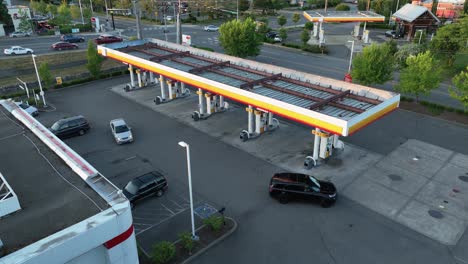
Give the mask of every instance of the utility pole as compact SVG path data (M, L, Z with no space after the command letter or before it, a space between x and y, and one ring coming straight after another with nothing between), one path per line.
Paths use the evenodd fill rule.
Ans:
M239 19L239 0L237 0L237 5L236 18L237 22Z
M111 15L113 30L115 30L115 26L114 17L113 11L111 11ZM110 0L110 6L111 10L113 9L112 0Z
M81 13L82 24L84 24L84 20L83 13L82 9L81 0L79 0L80 13Z
M181 21L180 16L181 6L181 2L182 1L178 0L178 9L177 13L176 36L176 43L178 44L182 44L182 38Z
M139 8L137 6L138 0L134 0L132 1L133 5L133 11L135 15L136 20L137 34L137 38L141 40L142 38L142 33L141 29L140 20Z

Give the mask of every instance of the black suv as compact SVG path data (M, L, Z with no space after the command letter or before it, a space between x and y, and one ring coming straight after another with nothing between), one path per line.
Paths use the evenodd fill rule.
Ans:
M90 128L90 126L88 122L84 117L80 115L81 116L69 117L71 118L62 119L54 123L50 129L50 131L60 138L65 138L70 137L76 135L84 135Z
M321 207L329 207L336 201L337 197L336 189L333 183L326 181L317 180L315 177L303 174L295 173L277 173L270 180L269 192L272 197L277 197L281 203L287 203L290 199L297 198L301 198L319 200Z
M162 196L164 192L168 189L168 185L167 181L164 176L160 173L156 171L153 171L135 178L128 183L125 187L123 191L124 194L127 198L133 205L136 201L142 199L151 195L155 195L158 197Z

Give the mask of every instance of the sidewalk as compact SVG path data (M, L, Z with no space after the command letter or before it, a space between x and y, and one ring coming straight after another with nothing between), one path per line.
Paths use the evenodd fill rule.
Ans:
M465 205L468 201L468 156L446 149L416 140L408 140L388 154L382 155L354 145L346 144L344 151L318 167L308 171L302 168L305 156L311 153L313 146L313 139L310 129L280 119L280 129L271 133L267 133L256 139L245 142L239 141L239 132L247 126L247 117L243 106L232 104L229 110L221 114L217 114L204 121L193 122L190 114L197 108L198 98L194 95L157 106L152 101L159 93L159 87L149 87L124 93L123 85L112 88L113 92L195 128L224 142L245 151L287 171L292 171L313 174L319 178L334 181L340 194L376 212L446 245L455 245L464 232L468 218L468 209Z

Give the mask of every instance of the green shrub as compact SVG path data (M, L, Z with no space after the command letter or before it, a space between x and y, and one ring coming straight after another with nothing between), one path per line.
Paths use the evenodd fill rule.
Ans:
M341 3L336 6L336 11L349 11L350 9L351 8L347 5L343 3Z
M301 48L304 51L314 53L328 54L328 50L325 46L313 45L306 45Z
M168 263L175 256L176 252L175 246L170 242L166 241L163 241L158 243L153 246L152 256L151 259L157 264L161 264Z
M188 254L192 254L192 249L193 249L195 245L195 241L192 238L191 233L187 232L186 232L179 234L179 239L181 240L182 246L185 249L190 253Z
M203 223L211 228L212 231L217 232L220 230L223 225L224 221L223 217L221 216L219 216L213 215L203 220Z
M293 43L282 43L282 46L293 48L300 49L301 47L301 45Z

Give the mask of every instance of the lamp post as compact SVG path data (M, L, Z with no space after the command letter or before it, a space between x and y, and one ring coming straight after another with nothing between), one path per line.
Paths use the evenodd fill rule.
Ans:
M348 73L350 73L352 64L352 60L354 51L354 40L350 41L347 41L352 43L351 48L350 60L349 61Z
M35 68L36 73L38 82L39 84L40 90L40 94L42 98L44 106L44 107L48 107L47 106L44 95L44 91L43 91L41 82L40 77L38 71L38 70L35 59L36 55L32 54L33 63Z
M237 0L237 4L236 17L237 22L239 19L239 0Z
M194 217L193 204L192 185L191 176L191 172L190 153L190 149L189 145L185 142L184 141L180 141L178 144L182 147L186 148L187 162L188 177L189 187L190 205L191 215L192 235L192 240L197 240L199 239L197 235L196 237L195 230Z
M138 1L136 0L132 0L133 7L133 11L135 15L136 21L137 33L137 37L140 41L141 40L143 36L142 35L141 27L140 22L140 12L138 7L137 4Z
M82 9L81 0L79 0L80 13L81 13L82 24L84 24L84 20L83 13Z

